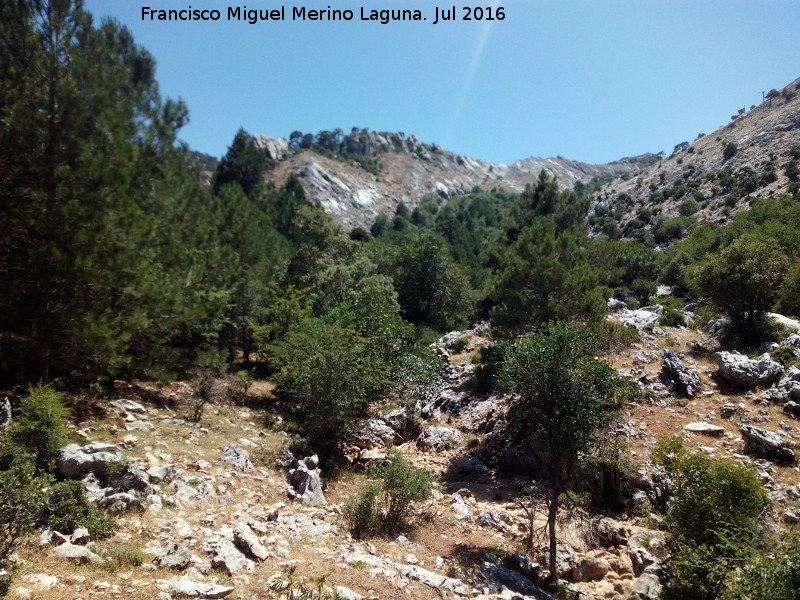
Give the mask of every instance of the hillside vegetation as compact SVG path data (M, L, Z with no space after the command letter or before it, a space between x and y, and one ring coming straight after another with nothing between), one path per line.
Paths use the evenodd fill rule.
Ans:
M116 597L363 598L440 597L777 600L797 598L800 488L795 445L800 438L800 261L800 189L797 184L797 81L713 136L706 136L657 163L644 156L576 176L568 189L543 168L519 186L456 184L440 193L428 169L417 171L414 202L394 202L390 216L354 196L367 209L346 230L306 191L307 175L292 172L292 159L339 166L387 180L399 176L384 161L459 163L459 156L400 134L294 132L286 145L239 130L219 162L192 151L176 140L189 110L159 94L153 59L118 22L95 23L78 1L25 0L0 5L0 365L0 591L21 598L85 595ZM462 165L488 174L496 166L461 159ZM774 157L753 140L771 139Z

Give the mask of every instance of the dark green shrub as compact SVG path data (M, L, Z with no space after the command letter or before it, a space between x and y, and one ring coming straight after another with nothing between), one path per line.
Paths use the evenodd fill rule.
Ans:
M736 143L728 141L723 143L723 159L727 161L734 156L738 152L738 147Z
M638 278L632 281L629 285L630 292L634 295L641 305L649 305L650 297L654 295L657 289L657 285L656 282L648 279Z
M609 354L613 352L617 352L639 341L639 335L636 329L625 326L618 322L605 319L590 324L590 329L597 340L600 350L605 354Z
M50 476L38 470L32 457L24 454L18 454L11 461L7 468L0 472L0 567L6 568L8 559L19 543L21 538L34 530L47 494L43 490L53 481Z
M467 349L470 340L468 336L463 336L455 340L449 347L451 351L457 354L463 353Z
M0 468L7 468L13 458L20 453L32 455L38 469L48 472L52 470L60 449L68 443L68 430L65 423L70 413L61 401L61 395L49 386L37 386L29 389L29 395L21 401L19 412L3 434L0 449Z
M495 387L496 379L501 364L504 359L506 348L505 344L500 343L492 346L486 346L473 356L472 361L476 366L474 373L476 391L480 393L488 392Z
M655 462L663 467L670 479L670 500L667 507L667 526L670 534L666 541L666 548L672 557L663 597L667 600L703 600L719 598L735 577L736 571L756 546L760 520L769 500L754 470L732 462L712 459L704 455L689 452L678 437L659 443L653 455Z
M414 503L428 499L432 494L433 476L425 470L414 467L406 462L399 451L392 451L389 462L376 468L372 473L379 481L372 482L363 488L354 502L346 507L345 516L352 534L357 537L361 537L383 533L394 535L410 527Z
M685 199L679 204L678 209L680 215L686 217L694 215L700 208L699 204L695 198L690 196Z
M374 535L380 530L381 518L377 505L377 498L381 491L381 484L377 482L371 482L364 486L359 492L357 497L345 506L343 514L352 535L358 539Z
M671 327L682 327L686 325L685 317L683 313L673 308L669 308L658 318L658 324L662 326Z
M49 529L66 534L70 534L80 527L86 527L92 539L101 539L110 535L116 527L114 520L100 510L86 498L84 487L80 481L68 480L54 484L50 489L39 518L41 525Z
M788 346L784 346L776 349L770 353L771 358L785 367L792 366L797 363L798 358L796 354L796 348Z

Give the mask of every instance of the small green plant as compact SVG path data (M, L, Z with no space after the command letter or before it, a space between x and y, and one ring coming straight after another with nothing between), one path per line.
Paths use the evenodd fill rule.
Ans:
M189 479L186 483L191 487L195 489L199 488L202 482L199 478L191 478L193 479Z
M241 370L236 373L236 379L232 386L233 390L241 393L246 395L251 387L252 387L253 381L251 374L245 370Z
M449 347L452 352L456 354L460 354L464 352L467 348L470 340L468 336L462 336L457 339L451 343Z
M476 438L470 438L467 442L466 447L469 449L473 449L479 447L481 443L481 441L479 438L475 437Z
M87 499L83 485L79 481L67 480L55 484L50 488L48 497L44 503L38 521L42 526L61 533L70 534L77 528L86 526L92 539L101 539L109 536L116 528L116 523L112 518L105 514Z
M660 326L673 327L682 327L686 325L685 317L683 313L673 308L669 308L658 318L658 323Z
M378 480L365 485L355 500L345 508L345 518L354 536L363 537L380 533L394 534L409 528L414 503L423 501L429 498L432 492L433 476L423 469L416 468L407 463L399 451L393 451L387 464L377 467L372 473Z
M113 573L119 570L134 567L139 567L148 559L148 555L137 546L131 545L124 545L111 548L105 557L105 561L102 565L103 569Z
M338 592L326 588L327 576L323 575L311 578L298 576L296 564L283 569L281 574L270 586L271 590L280 594L281 600L344 600Z
M796 365L798 362L798 358L795 348L790 346L784 346L776 349L770 353L772 359L787 368Z

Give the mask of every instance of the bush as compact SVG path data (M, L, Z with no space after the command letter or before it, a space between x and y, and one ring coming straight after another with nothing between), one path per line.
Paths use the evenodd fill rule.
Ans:
M726 161L735 156L738 150L738 147L736 143L728 141L723 143L723 159Z
M632 281L629 286L630 292L634 295L641 305L645 305L649 304L650 297L654 295L657 290L657 285L655 281L641 278L637 278Z
M361 491L356 499L346 507L344 515L354 537L363 537L380 533L394 535L409 528L411 524L410 520L413 509L413 503L426 500L432 495L433 475L422 469L416 468L407 463L400 452L396 451L391 453L389 462L376 468L373 473L379 481L369 483Z
M671 498L668 509L668 525L673 534L696 545L706 544L713 545L721 542L722 533L747 535L754 530L762 511L768 505L768 498L754 470L731 462L711 459L704 455L689 452L678 437L659 444L654 454L656 462L665 468L673 483L670 489Z
M46 497L44 490L53 480L50 476L37 470L33 457L23 454L19 454L13 458L7 469L0 471L0 567L6 567L9 557L19 544L21 537L33 531L35 527Z
M594 335L603 354L609 354L613 352L617 352L639 341L639 335L635 328L627 327L617 322L605 319L590 324L590 330Z
M673 308L669 308L658 318L658 324L662 326L671 327L682 327L686 325L685 317L683 313Z
M40 524L46 528L66 534L70 534L80 527L86 527L92 539L101 539L110 535L116 527L114 520L102 512L86 498L84 487L80 481L68 480L57 483L52 486L39 518Z
M469 344L469 336L464 336L460 337L450 344L449 349L456 354L460 354L464 352L467 348Z
M483 393L491 391L495 387L496 379L500 366L503 362L507 346L502 343L491 346L486 346L473 356L472 361L476 366L474 373L476 392Z
M377 482L371 482L360 490L356 499L346 505L343 514L352 535L358 539L372 535L381 529L381 516L377 508L377 498L381 491L381 484Z
M20 453L32 455L37 469L50 473L54 466L54 462L62 447L68 444L68 431L66 427L66 420L69 416L69 410L62 404L60 395L49 386L37 386L29 390L29 395L21 401L19 413L3 434L0 450L0 468L7 469L14 457Z
M732 462L711 459L704 455L689 452L678 437L659 444L654 454L655 462L664 467L671 481L670 492L671 497L667 509L667 524L670 534L665 545L672 557L664 595L665 600L702 600L719 597L735 574L737 568L754 546L762 513L769 501L755 471Z
M796 352L796 348L789 346L784 346L776 349L770 353L771 358L776 362L780 363L783 367L787 368L796 364L798 357Z
M678 206L678 211L681 216L688 217L693 215L700 209L699 204L694 197L690 196L682 201Z

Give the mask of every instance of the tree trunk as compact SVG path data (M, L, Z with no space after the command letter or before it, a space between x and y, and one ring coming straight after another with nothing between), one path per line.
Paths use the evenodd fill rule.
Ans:
M550 581L554 584L558 582L558 576L556 566L557 543L556 534L556 520L558 508L559 485L552 484L550 491L550 497L548 503L548 521L549 543L549 559Z

